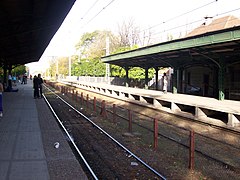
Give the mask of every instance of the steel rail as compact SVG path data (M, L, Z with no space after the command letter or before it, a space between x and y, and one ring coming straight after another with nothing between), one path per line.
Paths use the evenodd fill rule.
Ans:
M95 180L98 180L97 176L95 174L86 160L82 154L73 140L71 136L68 132L64 125L63 124L60 120L58 116L57 115L48 101L45 95L43 93L43 96L50 109L55 117L56 118L63 129L64 131L67 135L69 139L73 145L75 149L78 153L81 158L89 171Z
M58 95L51 90L51 89L46 86L45 86L47 89L53 93L66 104L79 114L92 124L102 132L113 141L119 146L125 150L127 152L133 157L141 163L146 167L156 174L159 177L164 180L166 180L166 177L165 177L161 174L158 172L153 168L146 163L136 155L128 149L114 138L99 126L95 123L89 118L79 111L74 107Z

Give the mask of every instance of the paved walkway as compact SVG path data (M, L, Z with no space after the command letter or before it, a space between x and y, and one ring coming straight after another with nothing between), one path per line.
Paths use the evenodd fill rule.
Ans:
M30 81L25 85L18 84L19 92L3 92L3 105L4 111L3 116L0 120L0 180L10 179L11 180L33 180L37 179L41 180L54 179L87 179L81 167L73 154L67 141L56 121L43 99L34 99L33 96L32 81ZM54 143L59 141L60 145L58 149L54 148Z

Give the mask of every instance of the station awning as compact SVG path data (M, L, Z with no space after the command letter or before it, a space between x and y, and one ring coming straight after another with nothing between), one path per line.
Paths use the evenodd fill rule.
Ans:
M8 65L12 65L23 64L31 62L38 61L45 49L48 45L50 41L60 26L76 0L1 0L0 3L0 59L1 67L3 64Z
M185 67L200 64L198 65L218 66L222 63L232 64L240 60L240 26L231 28L210 32L199 35L189 37L180 39L157 44L141 48L134 50L111 55L102 57L103 62L112 64L117 65L123 67L140 67L144 68L157 67Z

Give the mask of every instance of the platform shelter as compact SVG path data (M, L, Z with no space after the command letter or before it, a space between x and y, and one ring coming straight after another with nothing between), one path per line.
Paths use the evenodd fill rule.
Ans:
M236 100L240 100L240 50L239 46L240 42L240 26L234 26L234 27L202 33L204 34L194 35L187 37L170 41L152 45L129 51L102 57L103 62L123 67L126 71L126 86L128 86L128 72L131 67L140 67L145 69L145 83L147 86L148 80L148 69L153 68L155 69L156 88L157 90L159 81L158 76L159 69L165 67L171 67L173 70L170 83L171 83L171 87L170 91L174 93L193 94L208 97L213 97L220 100L229 99Z

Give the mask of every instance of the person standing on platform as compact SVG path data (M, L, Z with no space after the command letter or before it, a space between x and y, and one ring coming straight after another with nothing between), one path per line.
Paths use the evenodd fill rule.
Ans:
M33 83L34 95L34 99L39 98L39 80L37 76L35 75L33 79Z
M42 95L42 89L43 79L41 78L41 74L38 74L39 88L40 94L40 98L44 97Z
M167 92L168 80L166 73L164 73L163 76L163 91L166 95Z
M12 90L12 75L10 73L8 76L8 87L7 87L9 92L13 91Z
M3 115L3 107L2 98L2 94L4 90L3 85L0 80L0 117L4 116Z

